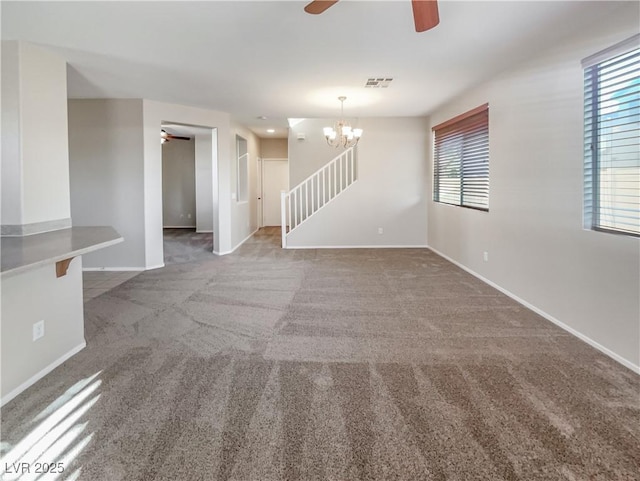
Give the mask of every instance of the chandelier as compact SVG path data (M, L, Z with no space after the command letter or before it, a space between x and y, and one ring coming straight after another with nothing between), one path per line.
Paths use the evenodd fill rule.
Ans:
M341 118L335 123L334 127L325 127L323 130L328 145L338 148L339 147L348 148L356 145L363 133L363 130L359 128L353 128L344 119L344 108L343 104L347 97L341 96L337 98L341 103Z

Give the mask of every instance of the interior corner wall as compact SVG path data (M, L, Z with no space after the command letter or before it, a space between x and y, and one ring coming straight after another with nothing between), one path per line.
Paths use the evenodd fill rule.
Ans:
M142 101L134 99L69 99L68 104L71 210L73 226L111 225L124 237L124 242L83 256L84 268L120 268L145 269L145 261L143 139L142 132Z
M229 142L223 141L231 137L230 118L228 113L144 99L143 104L144 170L144 219L146 268L150 269L163 266L162 198L161 145L159 138L159 132L163 123L171 122L214 129L212 134L224 140L217 142L217 149L213 151L212 164L213 187L211 191L213 210L214 251L219 253L230 252L232 248L232 239L231 176L232 156Z
M214 193L214 185L217 189L217 183L214 183L213 160L213 152L217 150L217 134L214 128L212 133L206 134L196 134L195 139L195 166L196 170L195 174L196 188L196 231L201 233L208 232L213 232L214 218L214 205L213 200L215 196L216 200L218 195Z
M27 42L3 41L2 46L2 204L2 224L22 225L70 219L67 113L67 80L65 59L54 53Z
M195 154L195 138L188 140L173 140L162 144L163 212L163 227L196 228L196 177Z
M230 139L230 147L232 155L231 183L235 198L231 200L232 224L232 250L238 246L249 236L258 229L258 217L257 213L258 205L258 177L257 173L258 165L258 159L260 151L260 139L249 129L236 123L232 123ZM244 202L237 201L237 174L236 134L247 141L248 157L248 166L249 190L248 200Z
M259 147L260 151L259 156L264 159L288 159L288 139L284 138L259 138Z
M427 203L425 189L427 174L427 159L430 142L428 118L365 118L358 121L358 127L364 128L364 134L357 147L358 167L358 181L289 234L287 242L288 247L298 247L427 246ZM327 145L322 130L324 126L332 124L329 119L307 119L290 129L289 148L290 186L294 187L342 152ZM305 141L297 140L297 133L305 133ZM380 227L384 233L379 234Z
M429 246L523 300L636 371L640 365L640 238L583 230L583 72L580 60L637 33L639 17L637 2L629 2L614 15L543 55L461 96L434 113L431 118L433 126L483 103L489 102L490 194L489 213L441 204L429 201ZM488 252L488 262L483 261L484 251Z

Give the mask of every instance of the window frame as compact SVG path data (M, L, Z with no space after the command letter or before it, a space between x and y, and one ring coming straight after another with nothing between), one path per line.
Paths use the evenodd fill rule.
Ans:
M490 172L489 157L489 104L486 103L432 127L433 137L433 201L442 204L471 209L485 212L489 212L489 176ZM457 202L442 200L442 191L441 174L446 162L443 156L453 157L453 169L458 165L459 193L459 198ZM464 182L469 176L469 172L477 174L480 182L487 184L483 191L474 193L473 185ZM465 202L465 196L485 199L484 205L478 205L480 202ZM448 142L456 143L458 147L451 147L441 150L442 146ZM459 149L460 153L455 153L454 149ZM486 162L486 167L482 166L482 162ZM455 182L456 177L449 177Z
M622 210L619 200L615 199L604 205L601 199L601 179L603 171L616 168L615 165L603 166L601 143L606 134L605 128L602 124L612 120L603 118L605 114L601 113L604 94L603 91L612 88L601 82L601 70L613 65L615 70L616 61L633 53L637 57L631 65L632 71L640 69L640 33L586 58L582 60L583 74L583 97L584 143L583 162L584 166L583 193L583 225L584 229L627 236L640 237L640 224L637 231L621 227L615 228L602 219L602 211L608 209L612 211L611 217L618 210ZM629 87L620 87L606 94L611 96ZM640 123L633 131L640 134ZM613 76L614 86L619 77ZM635 194L636 199L640 198L640 191ZM634 213L640 217L640 208ZM629 104L633 103L635 97L631 97ZM630 88L640 85L631 83ZM628 123L633 125L633 119ZM611 138L607 142L614 142ZM632 76L631 82L636 79ZM635 94L632 89L631 95Z
M236 135L236 203L247 203L249 200L249 162L248 141L239 135Z

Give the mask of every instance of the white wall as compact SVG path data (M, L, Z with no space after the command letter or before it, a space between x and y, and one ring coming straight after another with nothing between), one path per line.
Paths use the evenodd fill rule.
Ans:
M101 267L142 269L146 268L145 259L143 141L142 128L142 101L134 99L129 100L107 99L81 99L68 101L71 193L71 209L73 225L111 225L125 238L122 243L84 256L84 266L91 268Z
M1 98L1 130L2 134L1 151L2 155L1 174L1 224L6 225L22 225L23 213L21 160L22 162L20 122L20 104L19 43L14 41L2 41Z
M195 138L196 190L196 228L197 232L213 232L214 210L214 197L217 203L217 182L214 183L214 173L213 169L214 165L213 153L217 151L217 133L214 128L214 131L207 134L196 134Z
M430 140L428 121L423 118L367 118L359 120L358 126L365 130L358 146L358 181L289 235L287 247L376 246L426 246L427 234L427 203L424 188L427 174L426 165ZM323 127L332 123L329 119L307 119L290 130L289 145L290 185L294 187L341 152L327 145L322 132ZM298 132L306 133L306 141L297 141ZM383 235L377 233L379 227L383 228Z
M27 43L21 43L21 110L23 193L23 223L27 224L58 219L66 219L70 217L69 171L68 166L68 142L66 93L67 89L66 72L66 61L57 55Z
M189 140L173 140L162 144L163 207L163 227L196 227L196 195L195 138Z
M323 134L323 128L334 123L334 119L305 119L289 129L288 148L290 175L289 180L291 188L297 185L341 153L342 150L331 147L327 144ZM296 136L300 133L305 134L305 140L298 140ZM369 132L364 132L370 142L377 142L369 136ZM359 143L359 147L363 146L367 138L363 137Z
M71 263L65 276L56 279L56 271L53 263L15 276L2 278L2 297L1 310L2 326L1 345L1 396L4 403L73 354L85 347L83 313L82 280L82 257L76 257ZM36 341L32 341L32 325L39 320L45 320L45 335Z
M60 56L25 42L2 41L2 123L3 137L2 156L2 224L19 225L40 223L70 218L66 85L66 62Z
M431 120L434 125L486 102L489 106L490 156L490 209L488 213L429 202L429 246L520 298L602 347L619 360L637 368L640 363L640 259L639 238L582 230L583 176L583 75L581 59L638 32L638 3L630 2L613 17L604 19L587 32L538 58L458 98L433 114ZM489 251L489 262L483 262L483 251ZM431 177L428 186L431 200Z
M233 160L231 172L231 183L234 192L237 181L236 148L236 135L237 135L247 140L248 158L249 190L248 201L244 202L238 202L236 198L231 201L232 222L232 244L235 248L256 230L258 229L257 207L258 203L257 184L257 174L259 151L259 145L260 139L250 130L236 123L232 123L230 139L230 147Z

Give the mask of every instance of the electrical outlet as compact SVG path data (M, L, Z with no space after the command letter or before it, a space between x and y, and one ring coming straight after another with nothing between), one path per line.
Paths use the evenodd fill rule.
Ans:
M487 251L484 251L483 256L484 262L488 262L489 259L489 255Z
M33 324L32 335L33 333L33 341L35 341L43 337L45 333L44 319L39 321Z
M188 213L187 216L188 219L191 219L192 215L191 213Z
M384 230L382 227L379 227L378 230L378 234L383 234Z

